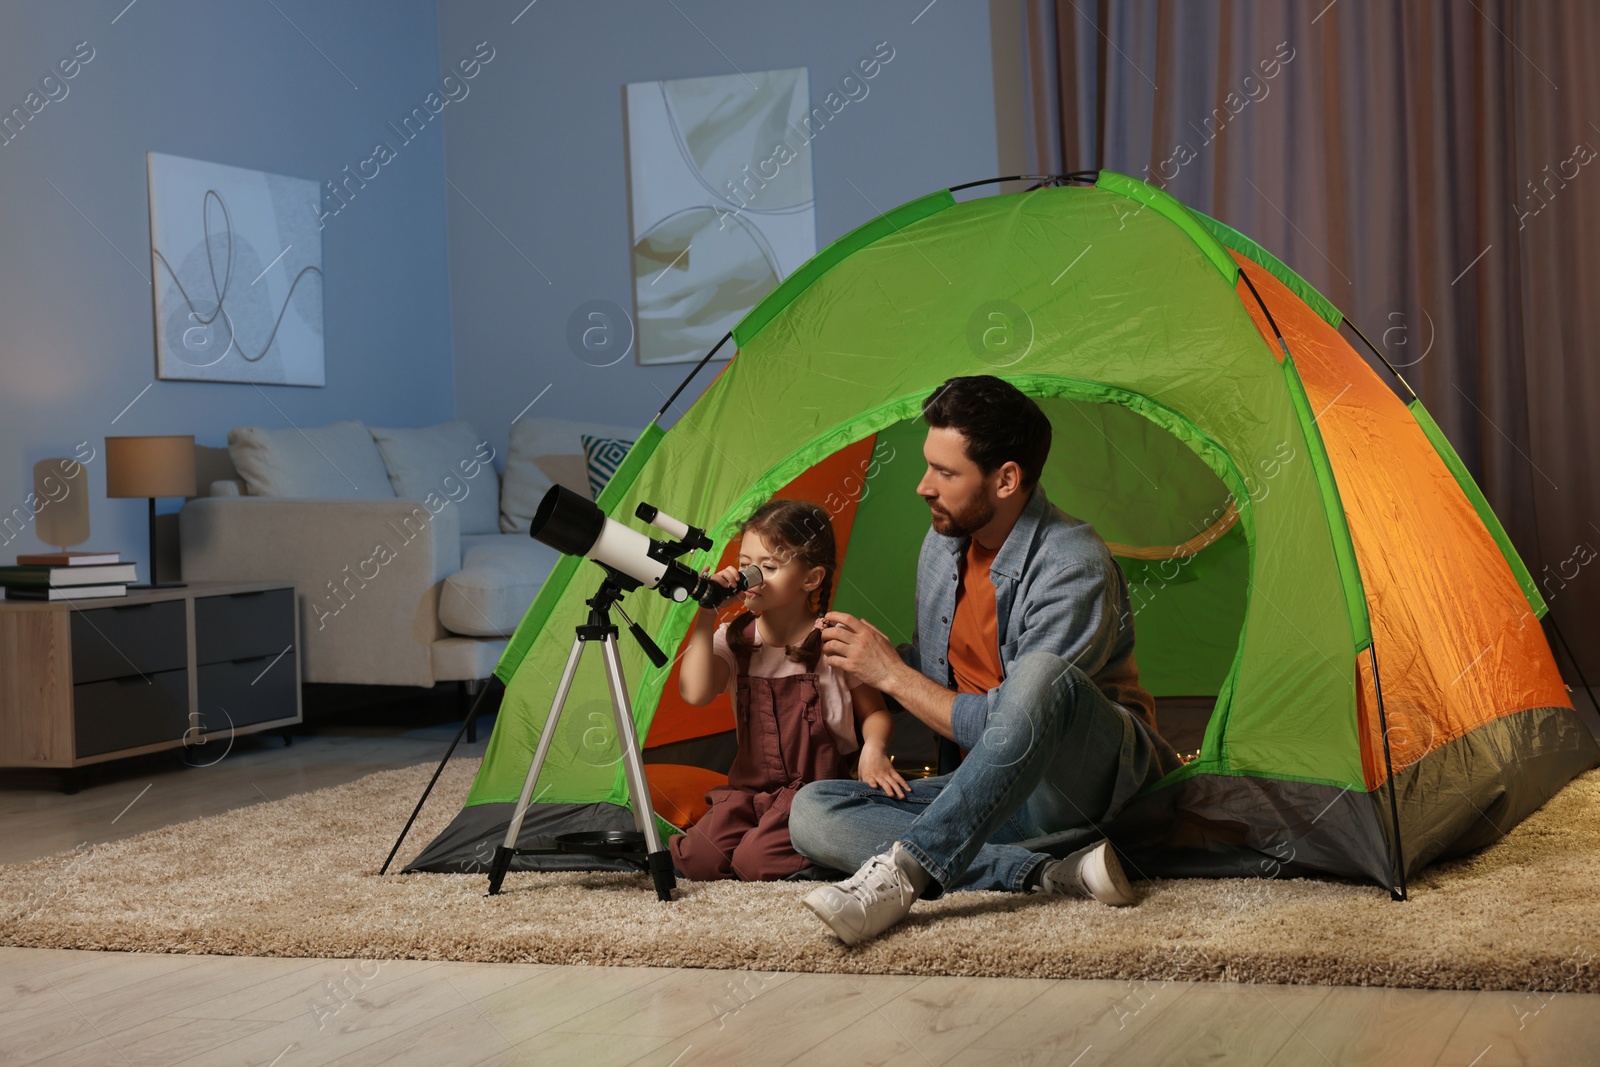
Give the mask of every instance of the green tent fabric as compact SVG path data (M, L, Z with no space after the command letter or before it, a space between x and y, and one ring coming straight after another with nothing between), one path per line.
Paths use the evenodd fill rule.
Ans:
M867 617L899 640L911 639L915 563L928 515L912 489L922 474L920 403L949 376L995 373L1036 399L1054 424L1052 456L1042 482L1062 510L1090 519L1106 542L1130 547L1178 545L1209 529L1221 532L1196 552L1169 560L1119 555L1135 597L1140 678L1152 694L1216 697L1200 756L1155 788L1152 803L1239 812L1288 806L1306 814L1347 793L1363 798L1339 824L1275 873L1333 872L1393 886L1422 854L1396 860L1395 829L1363 772L1357 708L1357 655L1372 642L1368 605L1332 471L1293 358L1276 359L1238 296L1236 251L1269 269L1333 326L1338 310L1256 244L1137 180L1105 171L1093 186L1056 186L959 202L947 191L913 200L835 241L777 287L733 329L738 354L668 430L651 423L598 500L605 513L627 523L641 501L708 530L716 549L691 567L715 560L748 514L798 475L846 446L873 437L894 447L858 508L834 607ZM562 559L513 636L495 674L507 687L498 721L462 816L407 869L468 870L464 857L507 825L599 569L585 560ZM536 791L536 833L619 808L628 800L599 655L586 656ZM1190 844L1182 860L1162 864L1153 841L1149 870L1207 874L1253 872L1266 851L1257 832ZM678 647L696 609L642 590L624 606L664 650ZM644 737L671 668L655 668L624 634L621 649L640 737Z

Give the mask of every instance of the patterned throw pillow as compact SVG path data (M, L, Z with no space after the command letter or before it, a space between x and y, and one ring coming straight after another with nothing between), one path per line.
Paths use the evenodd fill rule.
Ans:
M585 434L581 439L592 496L597 500L603 488L618 468L634 441L616 438L595 437Z

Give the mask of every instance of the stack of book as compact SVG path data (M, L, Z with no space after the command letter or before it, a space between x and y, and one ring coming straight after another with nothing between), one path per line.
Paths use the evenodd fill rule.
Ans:
M6 600L59 601L125 596L128 584L137 581L135 564L121 562L117 552L57 552L17 556L17 565L0 567L0 587L4 587Z

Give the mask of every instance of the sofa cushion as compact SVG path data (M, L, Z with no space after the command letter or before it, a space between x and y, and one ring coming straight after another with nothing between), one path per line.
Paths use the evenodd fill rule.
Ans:
M451 633L474 637L507 636L515 630L562 553L523 534L464 536L462 568L444 581L440 596L439 615L441 624Z
M501 496L500 529L505 532L526 533L540 501L553 484L560 484L590 497L583 465L582 435L631 439L638 437L639 429L544 418L524 418L512 423ZM580 466L574 470L569 463L541 461L541 457L576 457ZM547 469L567 470L577 485L565 479L552 479Z
M422 428L371 428L371 435L382 455L395 496L407 499L425 500L429 494L457 503L461 534L495 533L498 529L498 480L492 464L493 449L462 419Z
M320 499L392 499L395 495L382 455L367 428L360 421L348 420L314 428L273 430L247 426L231 430L227 436L230 459L247 486L250 495Z
M446 637L435 640L431 648L433 673L436 681L457 681L486 679L492 675L499 659L506 649L507 641L503 639L485 639L458 637Z
M593 496L591 491L585 458L581 455L545 455L536 457L535 462L540 471L547 477L552 484L561 485L592 500Z
M634 443L633 438L599 437L585 434L580 437L587 469L592 498L597 500L605 486L619 467Z

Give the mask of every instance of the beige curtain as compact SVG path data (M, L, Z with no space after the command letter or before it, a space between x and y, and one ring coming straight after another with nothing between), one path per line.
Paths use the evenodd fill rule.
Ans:
M1589 681L1600 686L1600 404L1600 4L1582 0L1512 3L1501 0L1319 0L1251 3L1186 0L1021 0L1029 170L1040 173L1105 168L1140 176L1263 243L1332 300L1394 363L1452 440L1515 541ZM1546 631L1574 690L1579 682L1547 619ZM1379 375L1410 399L1374 356Z

